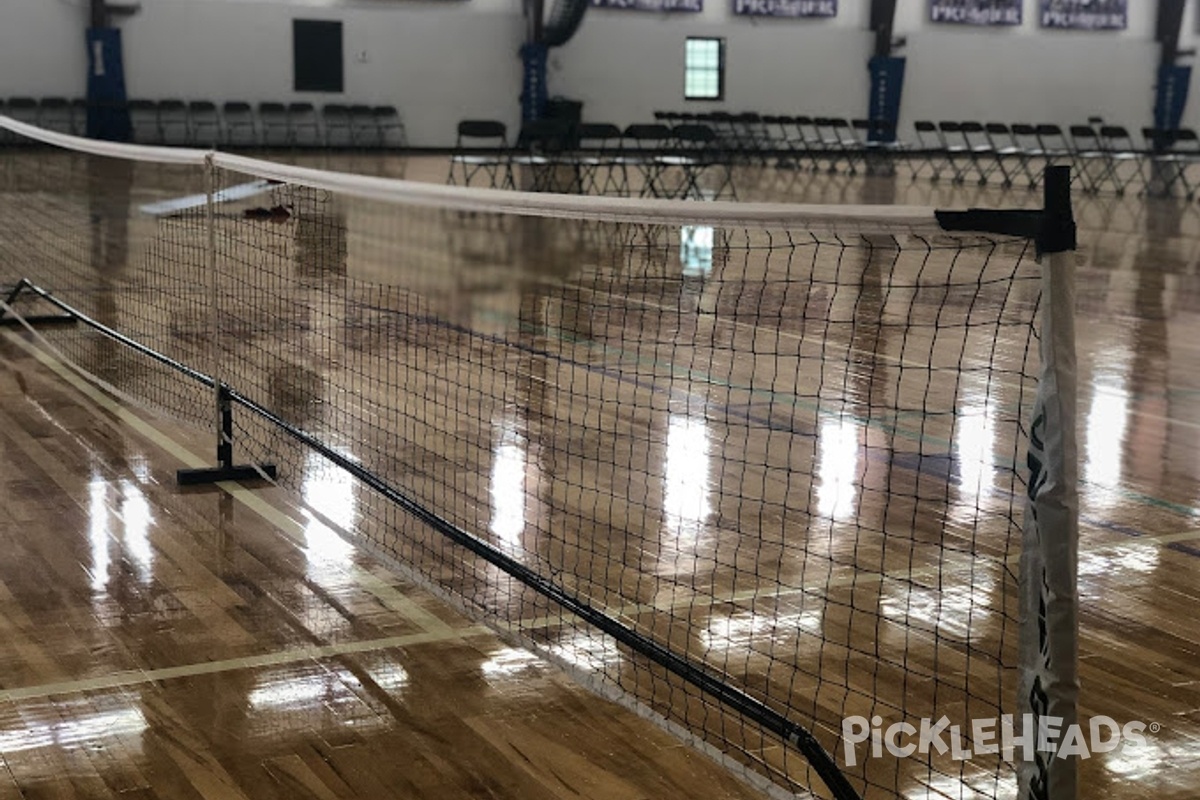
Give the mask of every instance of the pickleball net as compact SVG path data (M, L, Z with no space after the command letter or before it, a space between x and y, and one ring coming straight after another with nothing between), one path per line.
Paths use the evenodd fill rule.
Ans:
M66 359L121 394L193 425L222 428L213 395L223 391L233 461L277 467L277 480L358 546L378 555L516 640L551 658L598 692L638 708L774 793L849 797L1009 797L1016 792L1020 759L985 751L970 723L1022 712L1047 637L1073 654L1071 625L1045 620L1046 569L1020 563L1036 549L1026 503L1048 473L1070 484L1069 466L1030 468L1045 445L1045 395L1064 408L1074 391L1045 378L1048 319L1069 327L1054 276L1069 276L1069 251L1037 259L1038 234L949 232L945 215L921 208L638 201L443 187L317 171L220 154L89 143L0 121L28 142L0 152L0 270L9 318L23 317ZM949 718L971 758L932 748L903 757L846 739L848 718L879 728ZM47 311L84 324L37 324Z

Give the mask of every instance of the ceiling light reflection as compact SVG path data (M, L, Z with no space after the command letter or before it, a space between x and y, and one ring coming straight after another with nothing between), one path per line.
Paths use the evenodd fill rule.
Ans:
M838 520L843 520L855 514L856 486L859 458L859 437L863 427L851 418L826 416L821 419L818 435L819 461L817 469L819 484L817 488L818 514Z
M706 649L726 651L736 649L749 650L755 642L778 642L795 636L800 632L820 634L823 616L818 609L797 613L777 615L760 614L753 612L741 612L730 616L714 617L700 634L701 643Z
M70 711L70 718L47 723L23 724L20 730L0 730L0 753L7 755L17 752L49 747L70 749L74 746L122 737L131 737L143 733L149 725L139 709L129 708L116 711L80 714ZM140 753L140 740L130 738L121 746L136 748Z
M709 434L707 422L702 418L673 414L669 416L666 447L663 509L668 533L676 538L693 542L698 538L711 512L709 476Z
M680 233L680 258L683 277L707 277L712 271L713 261L714 228L709 226L682 226Z
M317 581L353 561L354 547L327 524L324 519L345 531L352 531L356 523L357 513L357 500L355 490L355 480L350 473L328 463L317 453L311 452L307 455L301 486L303 501L321 516L305 511L308 520L304 530L309 576Z
M520 545L520 537L526 526L525 511L526 494L525 487L527 463L527 445L514 420L509 419L494 425L496 429L496 443L492 461L490 492L492 512L489 530L503 542L515 547Z

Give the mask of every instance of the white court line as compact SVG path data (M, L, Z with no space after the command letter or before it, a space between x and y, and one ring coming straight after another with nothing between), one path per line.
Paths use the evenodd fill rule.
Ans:
M157 202L141 206L139 210L145 214L153 216L162 216L205 206L208 200L208 194L196 194ZM229 202L244 199L265 193L279 184L263 179L219 190L213 194L213 203Z

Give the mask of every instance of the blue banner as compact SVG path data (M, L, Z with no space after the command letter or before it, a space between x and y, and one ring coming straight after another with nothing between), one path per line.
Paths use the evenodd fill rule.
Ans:
M878 124L871 125L868 131L868 140L888 142L896 140L895 125L899 118L906 61L904 57L885 57L878 56L870 58L871 91L868 118Z
M1127 0L1041 0L1041 26L1048 28L1095 30L1125 30L1128 24Z
M126 91L123 70L121 30L114 28L88 28L86 36L88 54L87 109L87 136L91 138L126 142L132 140L132 128L128 111L126 107Z
M1180 127L1189 92L1192 67L1187 65L1159 65L1154 113L1156 129L1174 131Z
M825 18L836 17L838 12L838 0L733 0L733 9L736 15L777 17L798 18Z
M982 26L999 25L1022 25L1022 0L930 0L930 18L932 22Z
M654 12L679 12L698 13L703 11L703 0L591 0L591 5L595 7Z

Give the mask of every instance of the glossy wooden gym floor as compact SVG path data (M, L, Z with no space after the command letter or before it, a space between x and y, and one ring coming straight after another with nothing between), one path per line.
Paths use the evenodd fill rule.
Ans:
M209 441L123 406L66 374L14 333L0 337L0 535L6 558L0 570L2 795L17 797L688 797L754 797L753 792L652 725L573 686L552 668L496 639L355 551L273 491L181 491L170 481L175 467L207 461ZM1083 603L1083 712L1160 725L1144 749L1094 757L1082 767L1088 797L1192 799L1200 789L1200 631L1195 620L1200 543L1200 351L1195 331L1200 319L1200 209L1180 203L1101 198L1081 201L1080 339L1084 498L1080 568ZM1025 204L1037 198L918 182L819 177L795 187L767 186L763 195L815 202L902 202L941 206ZM408 176L441 180L445 162L415 160ZM340 156L322 165L370 171L379 165ZM907 798L939 797L938 787L913 787Z

